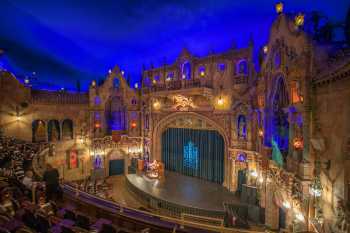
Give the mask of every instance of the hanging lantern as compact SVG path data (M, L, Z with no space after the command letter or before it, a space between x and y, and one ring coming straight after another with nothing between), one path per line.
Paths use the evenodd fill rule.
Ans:
M134 120L131 124L132 129L133 128L136 128L137 125L135 121Z
M275 9L278 14L284 13L283 12L283 10L284 6L282 2L279 2L275 5Z
M303 149L303 139L301 137L297 137L293 139L293 145L296 150L299 150Z
M303 25L304 23L304 14L300 13L296 16L295 17L294 22L297 27L299 27Z

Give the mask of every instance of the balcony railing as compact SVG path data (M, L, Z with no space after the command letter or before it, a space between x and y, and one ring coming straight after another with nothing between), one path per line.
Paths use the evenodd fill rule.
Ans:
M143 93L157 92L162 91L168 91L185 89L196 88L204 87L207 88L212 88L212 84L207 84L209 83L203 84L205 83L201 84L200 80L178 80L174 81L169 81L164 84L164 83L152 85L151 87L143 87Z

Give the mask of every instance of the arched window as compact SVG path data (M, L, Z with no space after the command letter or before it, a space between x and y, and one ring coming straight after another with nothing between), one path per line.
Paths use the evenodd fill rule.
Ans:
M112 130L125 130L126 128L126 113L125 106L123 106L123 102L121 97L119 96L115 96L108 101L106 108L106 118L108 125L108 130L110 134Z
M243 115L239 115L237 121L237 134L239 139L246 139L247 135L247 126L246 117Z
M191 78L191 66L190 62L187 61L183 63L182 68L182 79L190 80Z
M60 132L60 128L59 121L57 120L50 120L48 123L48 139L51 143L51 141L55 141L60 140L61 137Z
M281 56L279 52L276 52L274 56L274 68L276 69L280 68L281 62Z
M46 135L46 126L44 121L40 120L34 120L32 124L32 141L35 142L45 142L47 140Z
M237 74L246 75L248 75L248 65L246 60L241 60L237 63L236 72Z
M150 77L145 77L143 81L143 86L146 87L151 87L151 81Z
M134 98L132 98L132 102L131 100L132 105L136 105L137 103L136 99Z
M224 63L218 63L217 66L218 71L220 72L224 72L226 68L226 64Z
M117 89L121 88L120 87L120 80L117 78L116 77L113 81L113 87Z
M96 96L94 100L94 104L96 105L100 105L101 103L101 98L98 96Z
M73 139L73 121L69 119L65 119L62 124L62 138L65 139Z
M199 74L200 77L204 77L205 75L205 69L206 71L205 66L200 66L198 70Z

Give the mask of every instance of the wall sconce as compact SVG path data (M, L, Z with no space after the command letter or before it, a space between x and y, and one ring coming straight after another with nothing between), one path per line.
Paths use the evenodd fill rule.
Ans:
M263 53L266 54L268 53L268 46L266 44L263 48Z
M251 174L251 176L255 178L258 177L258 174L256 170L252 170L250 174Z
M134 120L131 124L131 128L136 128L137 125L135 121Z
M200 71L200 76L203 77L205 76L205 72L203 71L204 70Z
M224 100L221 95L217 101L217 103L220 107L221 106L224 104Z
M138 89L138 83L135 83L134 86L135 89Z
M96 122L98 123L95 123L95 128L100 128L101 127L100 123Z
M156 84L157 82L154 78L152 82L154 84Z
M295 214L296 219L301 222L304 222L305 220L305 219L302 213L298 212Z
M299 27L303 25L304 23L304 14L300 13L296 16L295 17L294 22L297 27Z
M290 202L285 200L285 202L284 200L282 204L286 209L290 209L291 207L291 206Z
M261 129L258 130L258 135L259 137L263 137L264 135L264 131Z
M293 139L293 145L294 149L299 150L303 149L303 139L301 137L297 137Z
M153 108L156 110L159 110L160 108L160 103L157 99L153 104Z
M282 2L278 2L275 6L276 13L280 14L284 12L283 11L284 6Z

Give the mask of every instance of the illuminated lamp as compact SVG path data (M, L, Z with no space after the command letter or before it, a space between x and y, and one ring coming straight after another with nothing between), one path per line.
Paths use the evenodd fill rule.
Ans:
M221 106L224 104L224 99L220 96L217 102L218 105Z
M182 79L186 79L186 75L184 73L182 76Z
M203 77L205 76L205 73L203 69L201 72L200 70L200 76Z
M260 176L258 180L260 182L258 183L263 183L264 180L262 176Z
M154 84L156 84L157 82L154 78L152 82Z
M109 68L108 73L111 74L112 72L111 68L110 70Z
M290 202L285 200L285 202L284 200L282 204L286 209L290 209L291 207L291 206Z
M16 121L20 121L21 119L20 115L19 117L18 115L16 118Z
M155 101L153 104L154 109L159 110L160 108L160 102L159 101Z
M171 77L169 75L166 79L167 82L171 81Z
M258 132L259 137L263 137L264 135L264 131L261 129L259 129Z
M124 71L123 69L121 72L121 73L123 76L125 72Z
M295 214L296 219L301 222L304 222L305 220L305 219L302 213L298 212Z
M62 86L61 91L64 91L66 89L63 87Z
M268 50L268 46L266 44L263 48L263 53L266 54L267 54Z
M276 13L280 14L283 13L284 4L281 2L277 2L279 3L276 3L275 7Z
M304 14L300 13L296 16L295 17L294 22L297 27L299 27L303 25L304 23Z
M135 83L134 85L135 89L138 89L138 83Z
M95 128L100 128L101 127L100 123L95 123Z
M317 197L315 198L321 197L323 189L321 182L319 177L316 177L312 183L309 188L309 191L312 196Z
M297 137L293 139L293 145L296 150L304 149L303 148L303 139L299 137Z
M254 178L258 177L258 174L256 170L252 170L251 172L251 176L256 177Z
M137 125L135 121L134 120L131 124L132 129L133 128L136 128Z
M96 86L96 81L94 79L91 84L93 88L94 87Z
M26 85L27 84L29 83L29 80L27 76L24 81Z

